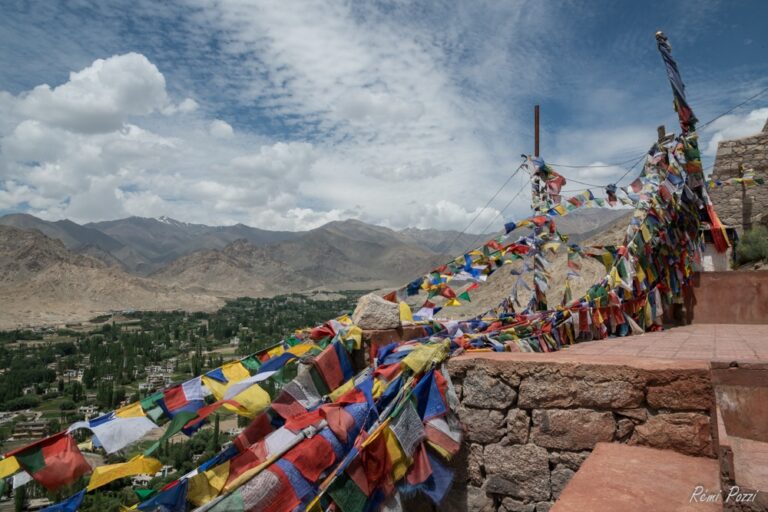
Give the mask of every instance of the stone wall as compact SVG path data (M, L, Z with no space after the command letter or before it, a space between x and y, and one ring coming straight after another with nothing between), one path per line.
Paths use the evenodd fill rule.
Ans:
M710 412L714 399L707 366L682 363L676 367L667 361L647 360L638 366L599 362L582 363L569 360L555 361L529 354L492 354L451 359L448 367L460 398L459 416L466 431L464 447L453 463L457 475L452 489L440 510L486 512L546 512L598 442L617 442L674 450L687 455L714 457Z
M725 225L734 227L739 230L748 229L756 222L768 221L768 185L758 186L748 188L738 185L717 188L709 191L710 195L719 217ZM768 121L762 132L752 136L739 139L723 141L719 143L712 175L714 179L724 180L733 177L738 177L740 165L744 165L746 169L753 168L756 176L768 180Z

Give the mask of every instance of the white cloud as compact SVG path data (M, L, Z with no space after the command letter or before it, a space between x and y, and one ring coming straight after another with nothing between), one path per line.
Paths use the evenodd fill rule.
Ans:
M173 115L178 113L183 114L189 114L195 112L199 108L199 104L195 100L191 98L186 98L178 104L169 103L160 110L165 115Z
M209 128L209 133L214 137L220 139L226 139L234 137L234 131L231 125L224 121L219 119L215 119L210 123Z
M707 156L714 157L717 151L718 143L723 140L735 139L754 135L760 132L763 128L768 118L768 108L760 108L743 115L739 115L735 114L727 115L717 120L707 127L707 132L711 133L709 141L704 151Z
M112 131L120 128L128 116L149 114L164 105L167 101L164 78L155 65L141 54L129 53L95 61L88 67L80 71L70 73L69 82L54 88L44 84L23 95L18 105L19 112L24 116L73 131L85 133L99 133Z
M429 160L418 162L407 162L391 167L368 167L362 171L363 174L383 181L400 182L407 182L421 180L428 178L435 178L451 171L450 167L442 165L435 165Z

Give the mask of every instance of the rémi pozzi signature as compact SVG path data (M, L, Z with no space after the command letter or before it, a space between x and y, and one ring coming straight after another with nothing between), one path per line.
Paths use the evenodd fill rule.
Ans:
M702 486L696 486L693 491L688 503L702 503L713 502L736 503L750 503L756 500L757 494L761 491L751 491L741 490L739 486L731 486L726 495L723 490L711 491Z

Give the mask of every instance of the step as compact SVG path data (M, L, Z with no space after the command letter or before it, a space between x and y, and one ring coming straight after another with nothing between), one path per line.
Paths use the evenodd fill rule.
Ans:
M737 362L725 363L713 362L711 372L716 398L717 437L718 453L725 486L736 486L745 490L759 490L757 502L768 509L768 495L765 491L768 487L768 364L764 362Z
M687 456L668 450L662 450L616 443L599 443L567 485L550 512L579 512L602 511L640 512L689 511L694 512L723 511L723 505L720 494L719 469L717 461L709 458ZM714 501L700 501L708 498Z

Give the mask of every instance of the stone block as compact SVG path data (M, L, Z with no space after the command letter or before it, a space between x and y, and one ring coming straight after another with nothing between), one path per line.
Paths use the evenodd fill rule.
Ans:
M575 473L572 469L561 465L551 471L551 489L553 498L557 499L562 491L564 489L568 482Z
M694 410L709 411L713 404L713 390L708 376L696 374L686 378L681 378L662 385L652 385L648 387L646 399L650 407L657 409L684 410Z
M463 404L470 407L505 410L512 406L517 395L514 389L503 382L499 379L491 376L482 368L477 368L469 370L462 384L463 394Z
M520 385L518 403L519 407L527 409L542 408L586 407L604 409L629 408L637 407L642 404L644 397L643 389L631 382L620 380L586 380L579 378L552 379L547 376L540 377L534 376L523 380Z
M648 411L643 408L634 408L632 409L623 409L615 411L617 415L626 417L637 421L641 422L645 422L648 416Z
M386 300L375 294L372 293L362 296L359 300L352 317L353 323L363 329L389 329L396 328L400 326L399 308L397 304Z
M487 478L486 489L489 493L507 496L523 501L541 501L550 499L550 475L547 451L543 448L532 444L503 446L499 444L493 444L485 447L484 453Z
M530 418L525 410L517 409L512 409L508 411L506 419L507 431L506 439L509 443L516 444L524 444L528 442L529 432Z
M499 510L502 512L535 512L535 503L526 503L507 497L506 497L501 501L501 506Z
M467 432L467 438L470 442L484 444L494 443L500 441L504 435L506 430L505 425L506 416L503 412L496 410L475 409L461 406L458 411L458 415L461 422Z
M461 510L465 510L468 512L495 512L496 508L492 497L488 495L485 487L468 486L466 497L466 508Z
M469 448L469 453L467 463L469 481L474 485L481 486L484 480L484 478L483 445L473 444Z
M581 465L591 453L590 451L574 452L567 451L557 452L549 452L549 462L552 467L562 466L570 469L577 472Z
M628 444L647 446L660 449L669 449L688 455L714 457L712 436L710 425L710 418L703 413L681 413L660 414L649 418L644 424L637 425Z
M634 424L631 419L625 418L621 418L617 420L616 436L615 436L617 440L624 440L629 437L632 433L634 429Z
M608 412L601 412L585 409L575 409L563 410L553 409L551 410L534 410L533 415L533 426L531 432L532 441L536 444L543 447L562 450L569 450L592 449L597 442L613 441L616 425L612 413Z

